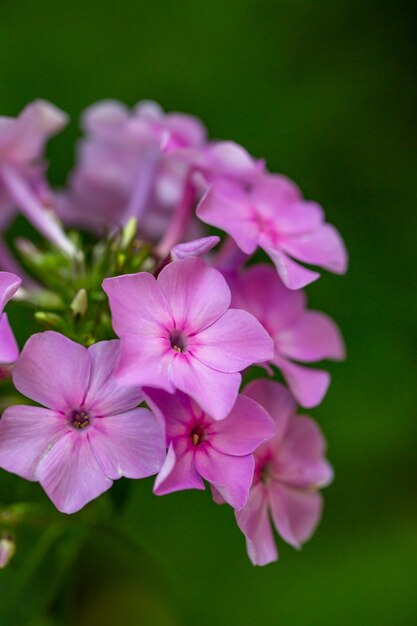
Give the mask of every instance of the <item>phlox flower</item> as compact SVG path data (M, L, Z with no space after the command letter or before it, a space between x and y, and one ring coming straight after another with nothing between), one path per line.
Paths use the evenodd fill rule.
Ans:
M297 261L314 264L336 273L345 273L347 265L347 254L342 240L338 232L332 225L325 223L323 210L318 204L303 199L297 186L285 177L278 175L260 174L254 181L244 184L230 180L219 180L213 183L197 207L197 215L202 221L222 229L234 238L237 244L245 254L250 255L259 247L265 250L272 260L284 284L291 289L298 289L317 279L320 274L300 265Z
M33 335L27 342L13 371L13 382L21 393L43 406L13 406L6 409L0 422L0 467L32 481L38 481L57 508L64 513L73 513L111 487L113 481L121 477L140 478L157 473L165 457L164 437L160 423L149 410L135 407L144 399L138 388L120 387L114 377L114 371L119 354L118 340L100 342L87 349L58 333L49 331Z
M70 256L75 255L75 247L67 237L54 217L52 195L44 178L44 167L41 162L46 141L62 129L67 124L67 115L48 102L42 100L38 100L26 106L17 118L0 117L0 229L6 228L18 208L32 224L49 240Z
M127 384L160 388L172 393L177 389L192 397L213 419L222 419L229 413L236 399L241 380L240 372L253 363L269 360L273 354L272 340L254 316L245 311L230 308L231 293L225 279L219 271L206 265L201 259L191 257L184 260L172 262L161 271L157 279L145 272L106 279L103 283L103 287L109 298L113 328L121 340L121 355L117 375L121 381Z
M3 312L4 308L8 302L15 294L21 283L21 279L14 274L7 272L0 272L0 364L6 364L13 363L16 359L18 355L18 347L12 330L9 323L7 314Z
M231 506L238 510L244 507L247 501L255 466L253 452L263 442L273 436L275 430L273 421L264 409L254 401L240 394L230 413L223 420L217 421L210 417L190 398L181 392L171 394L162 390L145 388L144 392L147 400L153 410L164 420L168 450L166 459L156 479L154 491L157 495L161 495L184 489L205 489L203 479L207 480Z
M175 157L177 150L192 146L196 148L205 142L205 130L201 122L192 116L178 113L166 113L154 102L141 102L131 110L118 101L102 101L88 108L84 113L82 123L85 135L79 146L77 165L70 178L68 191L60 196L59 212L65 222L72 225L80 225L101 234L124 225L131 216L138 219L141 235L155 241L164 233L178 204L180 204L187 185L189 165Z
M232 293L232 306L246 310L254 315L269 333L274 342L274 355L270 362L279 368L297 401L304 407L314 407L321 403L330 383L330 374L325 371L301 366L297 362L309 363L326 359L341 360L345 357L344 344L339 329L330 317L323 313L306 308L306 296L301 290L295 291L287 289L273 268L267 265L257 265L236 274L229 275L229 283Z
M278 558L269 515L271 515L273 525L284 541L296 548L309 539L319 522L322 508L322 498L318 489L329 484L332 479L332 468L324 457L326 445L320 430L313 420L307 417L295 415L296 404L288 390L279 383L262 379L249 383L244 393L265 408L275 421L276 433L273 438L259 447L255 452L256 465L253 484L246 507L236 513L237 523L246 537L248 554L254 565L264 565Z

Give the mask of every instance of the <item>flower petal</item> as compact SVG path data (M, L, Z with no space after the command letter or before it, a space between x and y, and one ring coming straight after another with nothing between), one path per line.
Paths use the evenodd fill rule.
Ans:
M145 387L143 391L146 400L154 414L158 416L165 427L167 441L168 445L172 439L181 435L185 435L188 431L190 423L196 413L191 398L178 390L173 394L160 389Z
M247 396L239 395L235 404L228 416L222 420L214 422L210 428L210 443L219 452L230 455L239 456L250 454L264 441L270 439L275 433L275 425L272 419L264 409L256 402Z
M0 364L5 364L14 363L18 356L19 352L17 343L9 323L6 312L2 314L0 314Z
M263 485L260 484L253 487L250 492L247 504L242 510L235 513L237 524L246 537L248 555L253 564L261 566L277 560L278 555L269 518L268 509L268 500Z
M323 399L326 393L330 383L330 374L323 370L308 368L291 362L275 354L273 361L280 369L294 396L300 405L307 408L311 408L319 405Z
M160 423L151 412L146 409L140 408L121 414L94 420L88 434L90 443L95 456L107 477L113 480L123 477L139 479L156 474L160 469L164 461L166 451L163 431Z
M278 352L290 358L306 362L312 362L330 358L328 359L340 360L344 358L345 354L343 339L337 326L331 318L321 312L313 311L305 311L296 323L282 330L276 337L276 345Z
M209 236L178 244L171 249L171 256L174 261L183 260L191 256L194 257L199 257L204 255L208 252L220 242L220 237L216 236Z
M88 350L79 344L54 331L48 331L32 335L26 343L13 371L13 381L16 387L21 393L35 401L49 408L65 411L76 409L82 406L88 387L90 376L90 362Z
M170 375L174 358L173 351L167 349L167 340L155 337L141 337L137 335L124 335L120 341L120 357L118 365L116 369L116 380L123 385L135 386L133 385L156 387L172 392L174 391Z
M155 481L154 490L155 495L162 495L176 491L190 489L195 489L204 490L205 486L195 466L193 453L180 441L177 441L175 448L173 443L170 444L166 459Z
M186 354L181 354L173 362L171 379L173 383L178 389L191 396L209 416L215 419L222 419L226 417L232 408L236 400L241 380L241 375L237 373L229 373L219 372L201 363L198 359L186 356Z
M289 254L295 258L307 263L311 263L338 274L344 274L347 270L348 257L344 243L336 228L331 225L326 223L319 228L309 233L304 234L298 237L285 237L282 241L282 248Z
M143 336L160 336L162 328L172 326L172 320L168 305L165 298L154 277L149 272L141 272L136 274L126 275L105 279L102 286L109 298L109 302L112 315L112 324L115 331L119 336L137 333Z
M8 272L4 272L0 271L0 315L3 310L5 306L14 295L21 284L21 279L16 275L12 273Z
M58 510L64 513L74 513L82 508L90 501L94 499L111 487L112 481L104 473L97 461L90 445L87 432L78 433L74 429L59 440L41 462L38 469L38 477L41 485Z
M265 252L269 255L275 266L279 275L287 288L296 290L302 288L318 279L321 275L317 272L306 268L296 262L282 252L269 247L264 247Z
M219 271L206 265L202 259L191 257L180 261L176 261L169 264L162 270L158 277L158 284L168 301L174 320L174 325L177 330L193 333L200 331L216 321L229 308L231 296L230 290L225 279Z
M31 481L37 481L37 468L40 462L58 440L71 430L65 418L53 411L41 407L17 405L6 409L0 421L0 467Z
M243 456L233 456L221 453L212 447L207 445L197 449L195 453L195 461L196 469L204 479L213 484L223 497L227 503L237 510L241 509L246 505L253 478L255 465L253 455L251 454Z
M86 398L84 404L87 410L91 411L96 415L102 416L113 415L127 411L136 407L143 401L143 395L140 389L137 385L131 386L121 385L119 381L115 378L115 369L118 364L120 353L120 343L117 339L110 341L101 341L91 346L88 350L91 366L90 382Z
M290 419L296 411L297 406L293 397L286 388L280 383L271 380L263 379L257 379L245 387L243 394L247 396L255 401L264 408L273 419L275 423L276 433L273 441L281 441L287 429Z
M309 539L314 532L320 520L323 502L322 497L318 492L292 489L278 483L273 483L270 487L270 502L272 517L276 528L281 537L289 544L296 548L300 548L302 544Z
M195 357L208 366L223 372L238 372L255 363L260 363L272 359L274 349L272 339L264 328L255 317L246 311L235 309L229 309L224 315L213 324L195 336L190 344L190 349Z

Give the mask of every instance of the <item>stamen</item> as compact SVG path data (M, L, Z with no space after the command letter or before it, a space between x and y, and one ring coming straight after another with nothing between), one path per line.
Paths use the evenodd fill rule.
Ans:
M70 422L73 427L77 429L83 429L90 424L90 414L86 411L83 410L79 411L74 411L70 419Z
M205 432L203 426L200 424L193 428L193 429L190 434L191 438L191 441L194 446L196 446L200 444L204 441L206 437Z
M187 347L187 342L186 337L179 331L175 330L170 333L170 342L172 349L179 353L181 353L185 351Z

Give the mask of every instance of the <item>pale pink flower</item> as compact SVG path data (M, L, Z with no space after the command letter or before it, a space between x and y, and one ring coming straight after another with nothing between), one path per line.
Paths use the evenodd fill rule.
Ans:
M27 106L17 118L0 117L0 228L4 229L9 224L17 209L48 239L68 255L73 256L76 252L74 245L66 236L54 215L52 194L44 178L44 166L42 162L44 147L47 140L61 130L67 124L67 115L48 102L39 100Z
M345 355L343 339L337 326L331 318L324 313L306 308L306 296L301 290L295 291L287 289L273 268L267 265L257 265L238 273L226 275L232 292L232 306L246 310L254 315L262 324L274 341L274 355L270 362L280 369L294 396L301 405L310 408L320 404L330 384L330 374L323 370L301 366L298 362L310 363L324 359L341 360Z
M111 487L113 481L123 476L130 478L141 478L158 473L165 456L164 436L160 423L148 410L136 407L144 399L138 388L121 387L114 378L114 371L119 355L119 344L117 340L99 342L88 349L55 332L34 334L27 342L13 371L13 382L20 392L43 406L13 406L6 409L0 422L0 467L32 481L38 481L60 512L73 513Z
M170 394L163 390L144 388L145 396L153 411L163 419L165 424L168 452L165 462L156 478L154 491L157 495L161 495L184 489L205 489L203 478L214 486L226 501L238 511L245 506L252 482L255 467L253 453L260 444L273 436L275 430L273 422L265 410L254 401L240 394L230 413L221 421L215 420L205 413L191 398L180 392Z
M279 274L286 286L291 289L298 289L317 279L320 274L304 267L294 260L313 264L336 273L345 273L347 266L347 254L342 240L337 230L331 225L324 222L324 212L318 204L303 199L299 190L294 183L281 175L261 174L253 182L243 183L226 180L215 181L201 201L197 209L197 216L205 222L222 229L234 238L238 245L245 254L251 255L259 247L265 250L274 263Z
M256 464L253 484L247 504L241 511L236 512L237 523L246 537L249 556L254 565L264 565L278 558L270 518L274 527L282 538L293 547L298 548L311 537L321 517L322 505L322 497L318 490L331 482L333 475L332 468L324 457L326 445L323 437L316 423L308 417L295 415L296 405L290 393L279 383L263 379L252 382L243 392L265 408L275 421L276 427L276 435L256 450L255 455Z
M159 274L157 280L150 274L145 272L106 279L102 285L109 297L113 327L121 340L121 357L117 375L126 384L160 388L172 393L177 389L191 396L213 419L222 419L229 413L236 399L241 380L240 372L251 364L271 359L273 354L272 340L256 318L245 311L230 308L231 293L225 279L219 271L206 265L201 259L192 257L170 263Z
M0 365L14 363L18 355L18 347L12 330L9 323L7 314L3 312L4 308L9 301L15 294L21 284L21 279L14 274L7 272L0 272Z

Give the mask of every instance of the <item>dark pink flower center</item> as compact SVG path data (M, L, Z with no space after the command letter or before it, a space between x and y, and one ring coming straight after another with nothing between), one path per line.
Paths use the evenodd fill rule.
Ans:
M185 351L187 347L187 339L182 332L177 330L173 330L170 334L169 338L172 349L179 353L181 353Z
M196 426L191 430L190 435L191 441L194 446L197 446L201 444L206 438L206 434L203 425L200 424Z
M91 418L88 412L84 410L81 410L73 412L70 418L70 422L71 426L77 429L83 429L90 425Z

